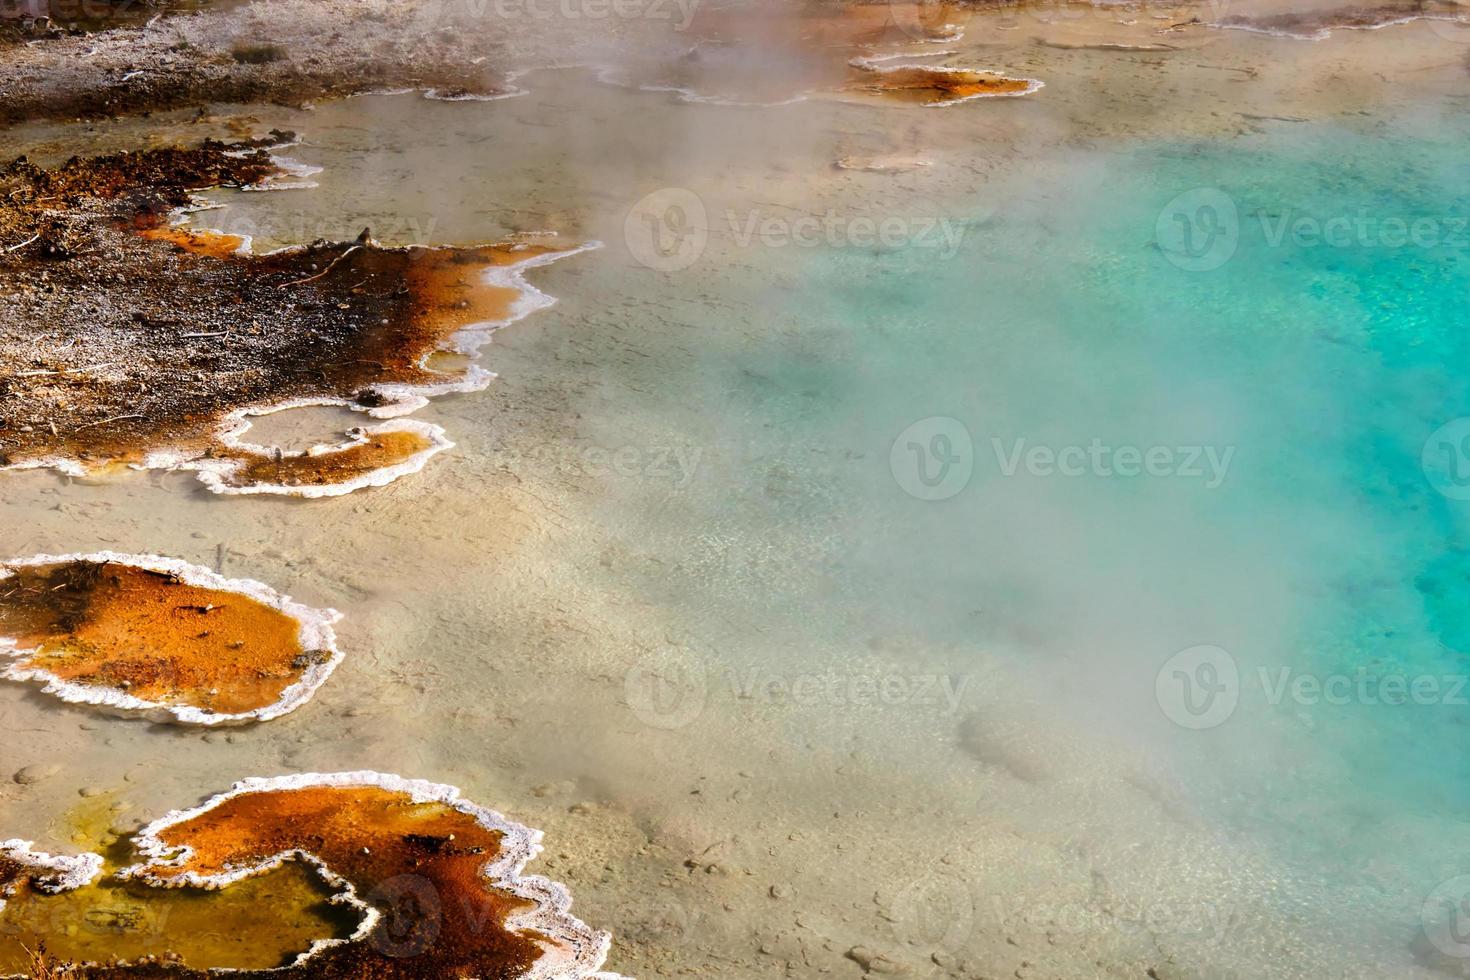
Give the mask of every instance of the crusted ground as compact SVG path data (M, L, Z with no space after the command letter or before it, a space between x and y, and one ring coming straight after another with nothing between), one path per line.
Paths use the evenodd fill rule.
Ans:
M382 249L368 242L327 243L260 256L237 252L240 240L179 231L168 223L174 210L189 202L191 188L254 184L278 172L260 145L208 143L194 150L167 149L77 160L48 172L20 160L0 169L0 466L73 461L83 469L111 462L137 462L158 451L185 458L235 452L220 444L220 427L232 411L298 399L344 399L369 408L382 402L373 385L421 385L454 379L423 367L421 360L468 320L492 321L506 315L518 291L481 285L481 269L518 262L548 250L525 245L463 249Z
M136 17L120 18L116 25L98 32L26 29L19 17L0 18L0 127L31 119L126 115L219 102L295 104L387 87L437 88L446 94L496 94L509 89L502 71L501 36L516 25L480 13L481 7L435 0L231 0L197 10L164 9L138 24Z

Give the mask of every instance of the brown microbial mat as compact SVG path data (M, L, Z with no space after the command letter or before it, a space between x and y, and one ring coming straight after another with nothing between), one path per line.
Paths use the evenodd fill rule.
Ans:
M22 965L26 950L45 943L62 975L102 979L201 977L223 967L242 977L379 978L613 978L599 972L612 939L569 915L570 897L560 884L520 872L539 851L540 833L466 801L452 787L370 772L249 779L192 810L173 813L141 830L131 841L137 862L117 870L97 854L65 859L33 854L33 862L74 862L82 871L51 882L49 897L23 884L0 913L0 967ZM75 910L121 908L155 926L132 946L148 952L125 962L110 946L55 934ZM230 955L229 935L255 940L253 953ZM308 923L321 930L300 950Z
M889 65L859 61L852 64L853 80L845 90L849 93L870 96L889 101L926 106L942 106L977 98L1026 95L1036 90L1039 84L1033 80L1013 78L996 73L960 68L949 68L910 64Z
M324 447L294 458L238 442L248 417L298 404L340 405L381 420L408 414L439 393L479 390L493 376L473 363L452 372L435 370L428 361L443 350L473 358L494 330L553 302L522 278L525 271L579 250L546 239L462 248L381 248L365 233L354 243L319 243L260 255L251 254L246 240L178 225L195 189L226 184L261 186L284 173L256 141L240 144L207 143L195 150L164 149L79 160L45 171L20 160L0 169L0 467L50 467L76 475L122 464L151 468L193 468L215 491L325 496L381 483L421 468L427 458L452 444L436 426L402 423L353 433L346 446Z
M331 625L339 618L335 611L308 609L256 581L224 579L207 569L166 558L102 553L93 555L43 556L0 564L0 677L41 685L45 692L68 702L91 705L109 712L171 722L211 725L269 720L307 702L341 660Z

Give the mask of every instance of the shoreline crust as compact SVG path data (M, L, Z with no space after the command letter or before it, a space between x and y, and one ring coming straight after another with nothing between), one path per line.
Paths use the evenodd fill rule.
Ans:
M238 725L271 720L293 711L310 700L343 659L332 626L342 618L336 610L307 608L259 581L226 578L208 569L164 556L100 552L91 554L39 555L0 564L0 678L41 687L41 692L71 704L92 706L106 713L167 723L207 726Z
M462 798L456 787L371 771L248 778L197 806L170 813L141 829L132 839L138 861L116 872L114 878L156 888L223 889L291 862L307 863L334 892L332 900L362 915L357 929L346 939L319 939L287 966L266 970L227 971L237 977L412 978L434 975L490 975L523 980L624 980L601 969L611 945L611 934L588 927L570 914L571 895L563 885L522 871L541 852L542 833ZM46 887L53 892L84 887L97 878L102 856L55 857L31 852L25 842L9 841L30 867L62 873ZM84 965L93 980L189 980L219 973L152 961Z

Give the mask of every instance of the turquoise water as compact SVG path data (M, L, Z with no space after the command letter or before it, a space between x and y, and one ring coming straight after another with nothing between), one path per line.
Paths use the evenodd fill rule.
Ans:
M1286 125L1239 143L1151 145L1076 158L1061 176L976 199L962 251L946 260L929 249L837 250L805 257L797 297L802 342L750 353L733 367L761 381L745 387L750 411L777 418L797 442L829 442L853 451L835 491L858 542L848 574L875 587L861 597L931 642L999 646L1044 672L1061 671L1056 703L1168 758L1173 779L1221 833L1263 843L1283 868L1331 886L1350 916L1395 918L1387 941L1412 942L1420 901L1442 880L1470 869L1462 844L1470 779L1465 750L1470 505L1437 492L1420 462L1434 430L1470 411L1465 299L1470 295L1470 199L1463 124L1428 118L1368 130ZM1048 445L1235 448L1219 487L1186 476L1004 475L991 438ZM1171 730L1142 696L1169 655L1201 643L1225 648L1240 666L1239 707L1207 731ZM886 440L930 415L962 420L973 438L974 476L945 501L911 500L891 476ZM1225 193L1237 207L1238 247L1218 267L1193 271L1171 263L1157 220L1175 196L1202 187ZM1346 697L1271 697L1259 671L1354 679ZM1358 695L1358 674L1428 678L1418 697ZM1317 242L1310 222L1364 218L1339 245ZM1280 238L1282 217L1309 221ZM1406 245L1391 218L1420 233Z
M1465 750L1468 504L1437 492L1420 462L1432 432L1470 410L1465 300L1470 294L1470 199L1463 124L1429 117L1375 126L1280 125L1238 142L1139 145L1065 157L1028 176L943 197L946 209L966 222L963 244L952 257L924 245L787 249L775 285L743 298L766 331L760 343L719 341L691 375L667 380L679 392L699 391L688 429L734 451L706 463L698 525L742 527L766 552L701 589L686 582L684 606L729 605L738 593L764 609L788 652L822 633L856 644L895 635L911 660L962 675L992 655L1032 678L1035 736L1059 724L1138 751L1216 838L1251 851L1276 877L1238 883L1275 909L1274 928L1344 950L1362 976L1402 973L1421 948L1421 905L1440 882L1470 869L1463 843L1470 779ZM1028 445L1169 447L1178 462L1196 447L1229 462L1215 476L1006 473L1004 456L1024 437ZM1201 644L1222 647L1238 667L1235 711L1202 731L1176 726L1158 701L1156 678L1170 656ZM1233 201L1235 251L1212 268L1193 270L1170 262L1171 200L1204 187ZM936 431L973 475L946 500L917 500L890 446L916 422L921 455ZM647 533L687 542L685 519L648 504ZM1337 695L1273 693L1284 671L1334 685ZM1271 961L1281 976L1329 975L1304 952ZM1323 244L1312 230L1344 215L1356 222L1349 239ZM889 213L924 215L917 194ZM1383 677L1428 685L1411 697ZM1396 220L1420 238L1399 244Z

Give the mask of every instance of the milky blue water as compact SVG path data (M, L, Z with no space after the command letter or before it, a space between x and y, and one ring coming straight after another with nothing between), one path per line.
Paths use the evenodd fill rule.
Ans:
M1470 790L1465 677L1470 668L1470 504L1435 488L1467 465L1463 429L1430 439L1439 427L1469 413L1470 167L1462 122L1428 117L1375 126L1279 125L1256 137L1225 143L1164 143L1078 156L1061 169L974 194L963 244L952 258L932 248L835 249L802 257L802 345L775 344L738 364L779 394L758 401L804 442L815 432L864 456L845 472L871 482L847 498L862 582L884 584L866 597L927 639L992 644L1059 676L1056 704L1173 759L1173 778L1222 833L1263 844L1288 873L1318 879L1345 902L1338 913L1392 924L1383 941L1413 943L1422 899L1442 880L1470 870L1465 833ZM1221 480L1177 474L1005 470L1017 439L1056 450L1085 445L1186 448L1233 450ZM1222 648L1239 671L1236 709L1198 731L1174 725L1156 699L1156 674L1171 655L1200 644ZM918 437L904 439L937 479L945 452L974 475L947 500L914 500L909 464L892 469L886 441L918 421ZM1307 688L1273 686L1306 673Z

